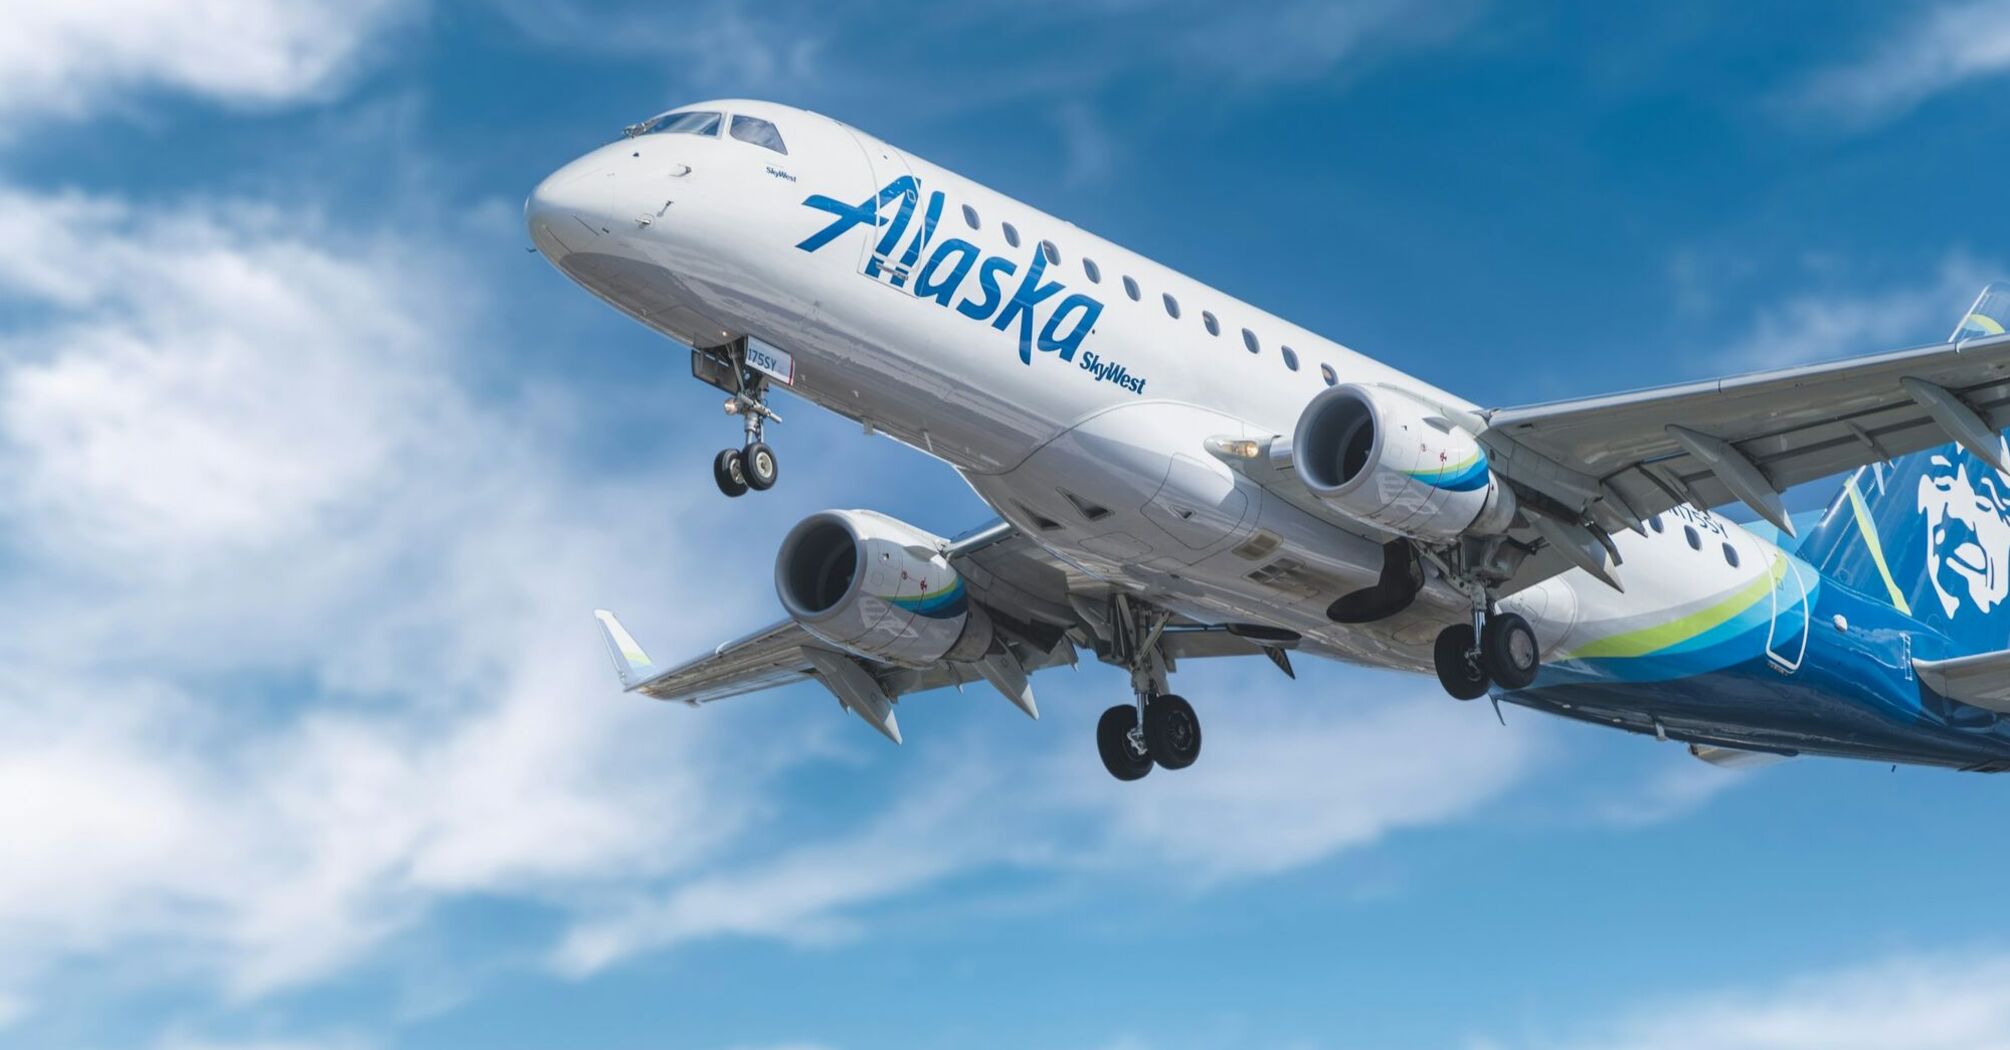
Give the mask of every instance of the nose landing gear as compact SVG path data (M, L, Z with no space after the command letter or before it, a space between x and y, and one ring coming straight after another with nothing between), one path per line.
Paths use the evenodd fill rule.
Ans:
M729 393L723 407L726 414L743 417L745 440L741 449L724 449L714 457L714 480L722 493L733 498L751 491L767 491L778 480L778 463L775 453L763 440L765 423L781 423L781 417L766 406L769 377L749 365L747 358L747 340L743 337L723 346L693 351L693 370L695 376Z

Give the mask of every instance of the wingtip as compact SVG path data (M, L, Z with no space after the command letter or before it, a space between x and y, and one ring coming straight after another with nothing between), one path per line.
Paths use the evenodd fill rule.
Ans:
M619 678L625 688L631 689L655 670L653 661L621 623L614 613L605 609L595 609L594 614L599 624Z

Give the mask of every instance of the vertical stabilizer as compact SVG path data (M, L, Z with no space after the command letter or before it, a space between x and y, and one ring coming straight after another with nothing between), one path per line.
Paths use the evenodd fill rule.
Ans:
M1798 552L1826 576L1862 593L1887 599L1894 607L1945 633L1965 653L1993 652L2010 646L2010 476L1992 463L2010 460L2010 444L1999 433L1982 433L1965 443L1955 442L1863 468L1853 473ZM2010 284L1999 282L1986 288L1958 325L1954 339L2000 335L2010 314Z

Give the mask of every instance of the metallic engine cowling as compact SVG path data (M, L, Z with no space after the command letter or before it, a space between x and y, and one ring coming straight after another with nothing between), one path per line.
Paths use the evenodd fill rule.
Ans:
M965 585L943 554L947 541L891 517L862 509L814 513L795 526L784 539L775 566L776 591L785 609L808 633L833 646L880 661L922 668L941 660L977 660L989 649L992 638L990 619L969 598Z
M1345 384L1322 391L1303 411L1291 441L1294 469L1307 488L1324 502L1347 515L1406 537L1431 542L1505 532L1515 516L1516 506L1512 491L1490 468L1486 452L1475 437L1433 405L1391 387Z

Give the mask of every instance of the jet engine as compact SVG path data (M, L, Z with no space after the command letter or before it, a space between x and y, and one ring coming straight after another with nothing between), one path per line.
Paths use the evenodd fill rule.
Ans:
M1472 434L1447 418L1442 410L1394 388L1346 383L1323 391L1304 410L1293 434L1292 449L1295 471L1309 490L1327 504L1349 516L1410 538L1433 542L1448 541L1462 536L1504 533L1517 513L1513 492L1490 469L1486 453Z
M923 668L940 660L974 661L983 658L993 639L991 620L968 598L964 582L947 561L945 540L885 515L863 510L822 511L803 520L785 537L775 564L777 595L791 617L816 638L850 652L884 662Z

